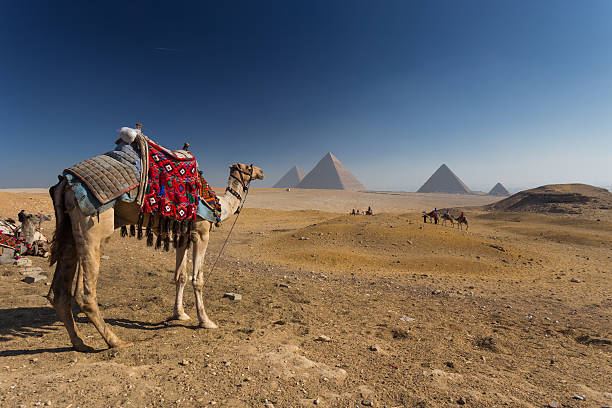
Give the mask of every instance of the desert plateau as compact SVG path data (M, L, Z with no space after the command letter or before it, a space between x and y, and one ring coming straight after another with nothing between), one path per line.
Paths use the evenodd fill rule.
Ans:
M183 406L262 407L455 407L598 407L612 405L612 210L578 199L568 211L531 207L527 210L496 207L499 197L470 195L373 192L253 189L223 255L204 287L207 311L220 327L215 330L198 329L192 290L186 290L185 309L191 321L165 321L171 313L174 296L174 252L155 251L133 237L121 238L118 229L103 249L97 297L105 320L120 337L134 343L131 347L109 350L87 318L75 306L74 312L83 335L96 347L96 353L75 352L55 311L45 298L53 272L45 258L29 257L49 278L32 284L23 282L19 266L0 265L0 407L178 407ZM14 217L18 211L54 213L49 194L30 192L0 192L0 218ZM423 222L421 211L435 207L466 212L470 230ZM208 271L235 220L231 217L212 233L204 268ZM349 216L351 208L373 206L374 216ZM43 224L45 234L52 237L54 222Z

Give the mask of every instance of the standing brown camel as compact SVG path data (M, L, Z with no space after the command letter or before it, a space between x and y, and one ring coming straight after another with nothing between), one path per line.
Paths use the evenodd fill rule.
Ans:
M110 208L97 215L90 216L84 215L75 199L75 194L64 177L60 182L50 189L56 215L56 229L52 245L50 263L57 263L51 288L47 297L58 313L66 328L74 348L78 351L86 352L93 351L93 347L85 343L76 326L71 309L71 301L73 297L80 308L93 323L109 347L124 347L132 344L122 340L111 331L102 318L98 305L96 288L99 274L99 266L102 242L110 238L114 230L125 225L133 225L137 223L140 211L138 204L118 201ZM193 247L193 282L199 326L205 328L217 328L216 324L209 318L204 309L202 294L204 282L204 274L201 267L207 247L212 224L209 220L198 219L190 236ZM221 220L226 219L237 211L251 180L264 178L263 172L259 167L242 164L235 164L230 167L230 177L228 183L228 190L224 196L219 197L222 209ZM188 246L186 242L176 248L176 269L175 273L176 299L172 319L186 320L190 318L183 309L183 291L187 281L186 262L186 250ZM73 281L76 287L72 293Z
M443 213L441 217L442 221L442 225L445 225L447 221L450 221L452 228L454 225L455 220L454 218L451 214Z
M465 224L466 228L466 232L468 230L469 226L467 218L466 219L465 215L460 215L456 220L459 229L460 228L462 231L462 224Z

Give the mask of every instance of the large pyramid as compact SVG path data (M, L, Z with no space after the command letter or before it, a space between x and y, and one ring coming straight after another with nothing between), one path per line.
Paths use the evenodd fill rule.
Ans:
M500 183L499 182L490 190L489 195L498 196L509 196L510 194L506 188Z
M365 190L365 188L342 164L330 151L317 164L304 178L297 186L298 188L315 189L328 189L351 190Z
M272 188L290 188L295 187L301 182L305 175L305 173L297 166L293 166Z
M422 193L440 193L463 194L471 194L471 190L443 163L436 171L424 184L417 192Z

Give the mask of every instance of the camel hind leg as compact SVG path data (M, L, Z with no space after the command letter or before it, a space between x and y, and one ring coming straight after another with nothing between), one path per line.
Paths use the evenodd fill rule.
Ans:
M109 347L124 347L132 344L123 341L113 333L103 320L98 306L97 295L97 285L102 241L111 236L114 230L114 209L109 209L96 216L84 216L76 205L69 212L71 218L78 262L78 276L75 291L75 299L80 308L90 319Z
M75 350L82 352L89 352L94 351L94 348L85 343L75 323L71 307L72 294L71 290L77 267L76 258L76 252L73 244L64 249L64 253L57 263L52 285L49 293L47 297L63 322L68 332L72 344Z
M66 182L63 178L59 183L50 189L56 216L56 229L52 242L50 264L56 263L56 268L53 276L53 280L47 298L56 311L67 330L72 344L77 351L85 352L93 351L93 348L85 343L79 332L74 320L71 308L72 286L76 270L76 250L70 220L65 211L64 198L66 191Z

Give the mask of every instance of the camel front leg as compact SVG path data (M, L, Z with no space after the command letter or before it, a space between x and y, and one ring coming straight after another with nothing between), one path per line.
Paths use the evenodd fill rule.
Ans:
M185 313L183 305L183 298L184 290L187 280L187 276L186 265L187 261L186 250L186 243L181 247L176 247L176 263L175 276L174 278L176 286L176 294L174 310L173 314L169 320L178 320L185 321L190 319L190 316Z
M193 284L196 303L196 308L200 327L211 329L219 328L212 320L210 320L204 308L202 293L203 287L205 283L204 278L204 273L202 266L209 239L209 232L207 228L205 232L195 232L196 239L194 243L193 254Z
M107 210L99 215L99 219L95 216L84 216L78 208L73 208L70 213L72 223L78 262L78 271L79 275L75 292L75 299L81 310L88 316L107 344L111 348L128 346L132 344L119 339L105 323L99 310L97 296L97 285L101 252L101 242L112 235L114 228L114 209Z

